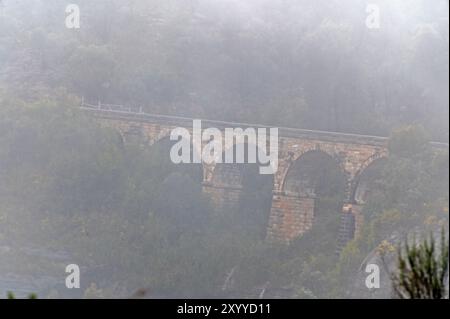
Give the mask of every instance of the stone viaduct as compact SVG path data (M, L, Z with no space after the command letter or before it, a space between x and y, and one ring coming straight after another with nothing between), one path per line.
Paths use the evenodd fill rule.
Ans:
M313 226L315 203L317 199L313 186L308 185L308 178L296 169L304 158L313 154L318 154L327 158L338 167L345 177L345 202L340 212L340 228L337 240L338 247L343 247L347 241L358 235L363 221L361 211L367 186L364 182L365 171L388 155L387 138L370 136L286 128L279 128L279 162L278 171L273 175L272 202L267 228L267 240L288 243L301 235ZM81 109L96 117L102 124L116 129L125 141L131 136L139 135L150 145L168 137L174 127L183 127L192 132L192 119L172 116L153 115L117 106L93 105L83 104ZM238 200L242 189L242 179L237 169L229 168L222 164L203 164L203 191L208 194L215 205L219 206ZM263 125L202 120L203 128L214 127L222 130L226 128L267 127Z

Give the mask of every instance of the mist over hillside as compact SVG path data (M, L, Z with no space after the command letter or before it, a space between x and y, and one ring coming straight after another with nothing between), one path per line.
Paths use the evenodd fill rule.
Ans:
M11 289L21 298L34 291L42 298L126 298L132 296L155 298L386 298L392 297L390 277L383 269L381 289L366 289L364 268L368 263L382 264L380 247L384 249L388 266L395 267L395 249L409 235L438 234L443 226L448 239L449 35L449 1L401 0L345 1L331 0L76 0L0 0L0 299ZM244 123L257 123L280 128L279 174L261 175L256 164L219 163L209 166L199 163L176 165L169 157L174 142L168 138L169 120L158 120L151 114ZM82 288L68 290L64 281L68 264L80 265ZM69 3L79 8L79 27L68 27ZM288 233L286 241L269 240L274 226ZM82 102L100 108L88 113L79 109ZM102 104L112 112L99 120ZM319 131L308 136L306 131L285 130L281 127ZM119 108L136 114L113 113ZM146 120L131 120L146 113Z
M370 29L365 25L368 15L366 2L314 1L232 1L228 0L208 1L77 1L81 11L81 29L65 29L64 22L66 1L4 1L2 5L1 34L1 71L2 87L8 87L29 99L41 86L49 90L63 87L68 91L91 101L142 106L149 112L238 121L387 136L393 128L401 124L420 123L427 127L435 140L448 140L448 14L448 1L436 1L431 4L424 1L376 1L380 14L380 28Z

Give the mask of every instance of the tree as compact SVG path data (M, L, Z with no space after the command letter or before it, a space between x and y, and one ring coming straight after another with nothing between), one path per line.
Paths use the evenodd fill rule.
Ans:
M448 239L446 240L444 231L442 231L440 249L439 253L432 235L429 240L426 239L421 243L416 246L415 239L411 245L406 241L404 251L399 250L398 261L398 272L392 275L393 288L395 296L402 299L441 299L446 297L446 278L448 281L449 251L449 246Z

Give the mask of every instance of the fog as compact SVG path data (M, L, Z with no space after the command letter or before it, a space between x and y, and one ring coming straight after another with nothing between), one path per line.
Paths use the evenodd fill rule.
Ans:
M325 0L74 0L0 0L0 299L10 292L21 298L33 292L40 298L387 298L395 296L396 250L408 238L432 235L439 241L441 228L448 239L449 39L448 1L402 0L345 1ZM207 151L217 151L215 162L191 161L206 146L206 139L195 144L195 137L184 144L190 161L174 161L171 150L178 144L170 133L177 125L190 134L194 119L200 119L216 141L227 128L278 128L277 140L265 138L254 147L255 154L277 154L273 174L261 174L261 163L249 161L251 136L214 147L211 143ZM366 264L381 266L381 288L369 289L366 284ZM225 162L225 150L244 150L243 161ZM79 271L80 287L69 287L74 269Z

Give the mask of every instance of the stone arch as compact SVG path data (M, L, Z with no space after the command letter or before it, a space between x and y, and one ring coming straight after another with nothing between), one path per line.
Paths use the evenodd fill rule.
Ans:
M302 151L297 156L293 156L287 169L281 187L281 191L274 194L271 217L268 229L268 240L282 240L289 243L312 229L320 229L321 225L333 225L333 232L334 240L338 239L338 232L340 220L341 204L344 199L347 176L339 160L328 152L316 147ZM329 183L333 187L328 189L323 186Z
M225 153L233 148L234 152L234 157L236 157L235 151L236 147L244 145L245 155L245 161L247 161L248 153L248 146L254 147L256 150L256 164L259 165L263 165L257 162L259 157L258 155L261 151L257 144L250 143L249 144L248 139L243 138L243 136L239 136L240 140L238 141L234 138L232 143L226 140L222 143L222 163L213 163L209 164L210 168L209 169L211 177L210 180L211 182L214 178L214 175L216 171L217 166L226 164L228 164L224 162L225 160ZM268 147L267 143L265 147ZM206 143L208 142L204 142L202 143Z
M277 176L278 186L276 191L280 192L284 192L285 188L286 178L291 170L293 165L304 155L310 152L320 152L325 154L332 158L339 167L340 170L346 174L344 175L349 175L345 168L344 164L333 150L322 148L318 144L314 146L302 147L294 152L287 152L288 154L284 159L280 159L280 163L283 162L287 164L281 166L276 174Z
M148 142L148 138L149 137L145 136L143 128L141 124L139 123L134 122L130 122L125 124L119 123L119 125L114 125L106 124L110 127L119 133L123 142L123 144L127 144L129 142L134 139L139 139L140 143L147 144Z
M259 173L259 163L249 163L215 163L209 190L217 207L225 210L236 215L237 221L244 228L262 238L266 236L267 225L269 220L272 203L272 196L274 181L274 175L264 175ZM245 143L243 148L254 147L258 153L257 145ZM234 150L242 144L235 143L231 146ZM224 153L230 149L224 149Z
M170 137L171 130L167 128L163 128L156 134L158 135L152 136L151 134L147 134L150 136L148 136L149 146L151 146L156 143L157 143L162 140Z
M210 182L216 186L228 187L235 188L239 188L243 182L243 178L242 173L245 166L254 165L259 167L260 163L258 163L258 153L260 151L257 145L246 143L238 143L237 144L235 140L232 145L225 145L225 146L222 152L222 159L226 158L224 154L232 148L235 155L236 151L236 148L243 145L246 153L244 157L245 159L245 163L214 163L210 165L209 170L211 175ZM257 163L247 163L247 152L249 146L256 148L256 155ZM269 175L272 176L272 188L273 190L273 175Z
M374 174L377 174L381 167L387 160L387 155L383 153L375 153L375 154L366 159L360 167L351 182L350 197L350 202L357 204L364 204L364 198L366 194L362 194L371 191L367 189L370 179L374 179Z
M171 161L170 156L170 148L178 141L170 141L170 131L169 134L160 134L159 138L154 140L152 143L146 144L150 148L159 148L160 153L163 157L163 162L167 162L167 166L171 166L175 169L181 171L187 171L185 172L191 171L195 173L200 184L203 183L204 179L205 170L204 163L180 163L176 164ZM190 144L191 148L190 153L191 151L191 159L192 157L192 153L196 151L193 144L191 139ZM194 170L194 166L199 168ZM192 169L189 167L192 166Z
M347 174L343 167L342 163L334 156L328 152L320 149L315 148L311 148L303 151L293 158L290 162L290 164L284 173L282 180L281 189L282 193L306 197L315 197L315 194L307 193L313 190L304 189L305 193L301 190L297 191L293 189L292 181L296 179L300 183L305 183L300 180L301 176L295 171L301 168L302 162L305 158L312 156L320 156L323 160L328 162L328 164L333 166L338 171L342 173L342 178L346 177ZM309 185L302 185L307 187Z

